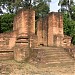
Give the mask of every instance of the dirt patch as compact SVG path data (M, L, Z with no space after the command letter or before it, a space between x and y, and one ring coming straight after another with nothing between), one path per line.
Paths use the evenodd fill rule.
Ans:
M28 63L27 62L23 63L17 63L17 62L13 60L9 60L7 61L0 61L0 75L74 75L75 74L74 71L75 73L75 68L74 63L64 63L52 65L53 64L48 65L45 67L43 67L39 66L39 63L38 66ZM44 65L44 64L43 63L43 65Z

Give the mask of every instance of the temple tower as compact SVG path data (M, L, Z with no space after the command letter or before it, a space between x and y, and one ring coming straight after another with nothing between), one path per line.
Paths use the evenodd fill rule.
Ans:
M17 35L16 44L14 48L15 49L14 52L14 58L15 60L21 62L19 61L23 61L29 57L29 49L32 43L30 42L32 42L31 39L32 36L35 35L35 11L31 10L27 10L21 9L23 10L20 10L18 14L16 16L14 20L15 20L14 23L14 25L13 30L16 31L17 31Z

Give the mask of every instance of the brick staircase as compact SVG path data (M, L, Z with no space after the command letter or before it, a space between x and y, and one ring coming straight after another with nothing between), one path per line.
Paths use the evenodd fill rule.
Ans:
M14 53L12 49L6 49L2 48L1 50L0 48L0 60L9 60L14 58Z
M67 51L62 48L54 47L40 47L36 48L33 48L32 51L32 56L31 61L38 63L47 64L53 64L56 63L54 64L58 63L56 64L61 63L73 63L74 61L74 59L69 55Z

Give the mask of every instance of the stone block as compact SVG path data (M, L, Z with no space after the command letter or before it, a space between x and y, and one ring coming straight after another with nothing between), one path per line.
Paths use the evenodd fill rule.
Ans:
M13 48L14 50L14 59L18 62L25 62L25 61L29 56L29 51L28 46L27 48L25 44L25 46L20 44L18 44Z
M8 52L4 51L0 51L0 60L10 60L14 59L14 53L12 52L6 51Z

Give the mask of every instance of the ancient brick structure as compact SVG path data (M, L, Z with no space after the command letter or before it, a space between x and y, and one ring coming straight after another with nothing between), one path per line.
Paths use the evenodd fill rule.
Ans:
M64 35L63 42L63 47L66 47L64 48L71 46L71 40L72 38L70 36Z
M41 17L37 23L37 31L38 41L38 45L42 45L43 43L43 37L42 39L43 35L42 23L43 23Z
M1 57L0 58L8 59L12 59L13 58L17 61L23 61L27 58L29 57L29 48L34 46L35 44L36 46L36 42L37 38L35 34L35 11L33 10L27 10L21 9L23 10L20 10L14 18L13 27L13 32L5 33L0 34L0 53L1 51L0 55Z
M29 48L33 46L32 45L35 45L31 43L33 42L33 37L36 37L34 36L35 34L35 11L31 10L20 10L20 11L16 17L14 18L19 18L15 20L14 22L15 24L15 21L17 22L16 27L14 23L14 30L17 30L18 31L16 43L14 47L14 59L18 61L23 61L27 58L29 57Z
M71 38L67 37L64 37L63 30L63 19L61 13L57 13L53 12L48 14L45 18L42 19L42 18L39 19L37 23L37 35L35 35L35 11L33 10L27 10L21 9L23 10L20 10L14 18L13 27L13 31L8 33L1 33L0 36L0 60L3 59L1 60L5 59L3 60L8 59L15 59L17 61L21 62L28 58L30 53L28 52L30 52L30 48L35 48L41 46L39 45L46 46L56 46L60 47L61 46L65 46L65 42L66 42L66 45L69 46L70 46L71 42Z
M37 27L37 31L38 41L38 45L42 45L41 44L45 46L62 46L63 36L64 38L63 29L63 21L61 13L57 13L53 12L49 14L48 15L47 17L43 19L39 19L38 23L36 24L38 24Z

